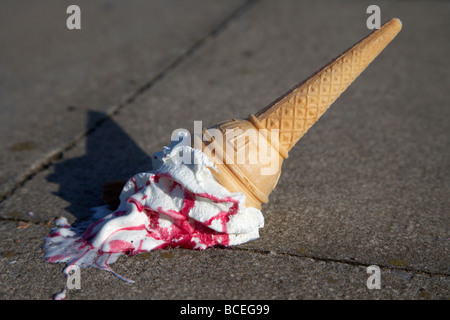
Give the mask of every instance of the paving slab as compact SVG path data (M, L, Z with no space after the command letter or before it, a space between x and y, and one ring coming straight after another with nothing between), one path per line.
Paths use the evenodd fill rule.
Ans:
M65 12L71 1L44 1L25 3L14 1L1 1L0 6L0 101L2 113L0 120L0 147L2 151L0 179L0 197L6 194L78 138L108 113L149 83L195 44L221 25L235 11L245 2L240 0L222 1L198 1L194 4L186 0L168 2L163 0L149 1L81 1L76 2L81 11L81 30L69 30L65 24L70 15ZM96 111L97 117L86 117L89 111ZM86 120L91 121L86 129Z
M267 222L260 241L249 243L248 247L264 250L275 247L277 252L301 253L308 256L381 265L448 274L449 176L448 156L449 138L449 111L444 107L450 100L444 93L446 57L449 48L443 47L445 34L427 38L438 27L444 28L446 19L440 3L434 3L421 10L421 1L407 6L400 2L380 2L384 17L400 17L405 24L401 33L291 151L283 166L283 173L277 186L263 210ZM138 117L146 123L155 123L155 115L165 110L180 117L163 120L169 128L185 128L193 132L193 120L202 120L205 126L234 117L245 117L263 107L368 33L360 14L368 5L343 2L318 1L315 5L297 2L281 5L268 1L256 6L179 69L184 76L171 75L115 118L138 141L148 141L164 136L163 130L149 128L149 134L142 136L143 127L133 125ZM304 23L311 11L321 18ZM413 39L422 39L420 51Z
M69 290L69 298L76 299L448 299L449 112L446 108L450 101L446 92L449 46L447 42L449 5L442 1L378 1L384 19L399 17L404 24L401 33L289 153L278 186L262 209L266 221L259 240L228 249L214 248L199 252L180 249L163 250L120 259L112 266L115 271L136 281L133 285L122 282L109 273L93 269L82 269L82 290ZM42 239L50 230L54 217L63 215L72 222L90 216L89 208L101 204L101 189L104 181L127 178L135 173L149 169L150 155L169 143L171 131L181 127L193 131L193 121L202 120L205 126L234 117L245 117L265 106L367 34L365 10L370 3L362 1L256 1L223 28L208 39L162 78L120 109L46 168L36 173L0 204L2 251L0 265L3 297L9 299L48 299L65 285L61 265L46 264L42 258ZM382 276L382 290L369 290L366 285L368 265L379 265ZM105 114L98 110L83 113L84 127Z
M67 298L73 300L102 299L165 300L173 299L180 300L234 300L255 299L259 300L326 299L444 299L448 281L444 276L411 273L407 271L381 268L382 290L368 289L366 284L368 275L365 267L356 265L311 259L293 255L270 252L263 254L261 252L236 248L224 249L213 248L203 251L192 251L180 249L161 250L120 259L114 266L115 271L136 281L132 284L121 281L110 273L91 268L80 270L80 289L67 290ZM61 271L61 265L49 264L43 261L43 254L36 249L48 231L48 226L35 224L25 225L18 222L0 222L0 243L2 251L0 257L0 296L4 299L47 300L60 291L67 282Z

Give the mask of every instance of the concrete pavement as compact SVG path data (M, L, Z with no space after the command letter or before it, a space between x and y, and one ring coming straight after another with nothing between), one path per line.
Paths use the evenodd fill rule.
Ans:
M88 209L100 204L103 182L127 177L148 169L151 154L169 143L171 131L181 127L192 131L194 120L202 120L205 127L225 119L244 117L262 108L370 32L366 26L367 8L372 2L363 1L201 1L177 1L120 1L78 2L82 13L82 30L66 30L66 2L51 1L28 4L4 1L0 5L0 93L2 139L0 225L0 298L5 299L49 299L64 286L63 266L45 263L41 247L55 217L64 216L72 223L93 213ZM88 268L81 271L82 288L68 291L69 299L448 299L449 250L449 109L448 77L450 48L448 41L450 5L444 1L377 1L383 22L395 16L404 22L400 34L297 144L285 162L279 184L262 210L266 221L259 240L227 249L212 248L201 252L173 249L120 258L111 268L137 282L133 285L123 282L106 272ZM380 266L382 283L381 290L366 288L368 265Z

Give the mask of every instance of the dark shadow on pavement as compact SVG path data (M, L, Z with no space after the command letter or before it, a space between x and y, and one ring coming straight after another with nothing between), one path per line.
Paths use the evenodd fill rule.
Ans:
M86 145L86 152L82 157L63 159L55 165L54 173L47 176L47 181L58 184L60 189L55 194L71 204L66 208L78 221L90 217L93 213L91 208L105 204L102 198L104 182L119 180L126 180L137 173L151 170L151 157L140 148L121 127L109 117L97 128L87 136ZM88 127L104 115L98 112L88 112Z

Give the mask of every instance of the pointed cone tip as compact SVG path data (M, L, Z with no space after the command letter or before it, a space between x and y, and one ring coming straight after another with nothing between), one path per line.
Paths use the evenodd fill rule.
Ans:
M403 28L402 27L402 23L400 19L398 18L392 18L391 21L398 26L399 29Z
M391 29L391 30L395 30L395 35L399 33L401 30L403 25L400 19L396 18L391 18L386 24L387 26L388 24Z

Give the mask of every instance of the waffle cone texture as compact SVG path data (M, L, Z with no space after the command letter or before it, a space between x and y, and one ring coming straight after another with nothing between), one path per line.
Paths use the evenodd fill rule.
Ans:
M276 186L281 173L281 167L289 152L307 131L312 127L331 105L394 38L400 32L402 25L399 19L394 18L385 23L381 28L371 33L304 81L298 84L279 98L263 109L245 119L232 119L217 124L203 131L201 136L193 136L194 146L209 155L214 162L217 168L213 173L217 181L231 192L243 192L246 197L246 205L260 209L262 203L267 203L270 194ZM106 203L116 207L118 203L118 198L125 181L104 183L103 198Z
M289 152L306 132L312 127L331 105L394 38L401 29L402 25L399 19L394 18L390 20L379 29L373 32L326 65L306 80L300 83L265 108L245 119L233 119L219 123L203 131L202 137L194 137L194 146L200 148L213 159L218 170L214 174L219 183L232 192L242 192L247 196L246 205L261 209L261 204L268 202L269 195L275 187L281 173L282 161L287 158ZM259 132L257 139L253 132ZM244 155L243 159L238 156Z

